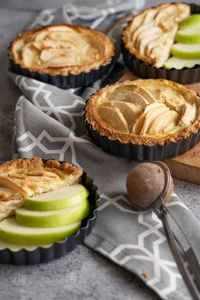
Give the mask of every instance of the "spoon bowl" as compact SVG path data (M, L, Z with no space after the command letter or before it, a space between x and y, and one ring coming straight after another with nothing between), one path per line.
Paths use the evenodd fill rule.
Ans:
M154 208L162 204L166 204L170 201L174 186L172 177L169 169L163 162L157 161L153 161L155 162L138 164L136 167L131 170L127 177L126 183L128 196L133 206L138 210L145 210L149 209Z

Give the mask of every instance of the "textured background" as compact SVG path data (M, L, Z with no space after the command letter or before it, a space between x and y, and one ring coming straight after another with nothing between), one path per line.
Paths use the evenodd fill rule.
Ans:
M139 279L135 278L132 274L122 269L100 255L83 246L80 246L71 253L65 257L49 263L35 266L23 266L19 267L3 265L0 265L0 299L4 300L17 299L57 299L116 299L158 299L156 295L142 284ZM56 8L67 2L63 0L33 1L17 0L1 0L0 3L0 105L0 161L11 159L11 144L13 120L13 114L16 102L20 93L17 89L14 84L6 75L6 67L7 49L9 42L18 33L22 31L30 24L37 14L40 9L47 8ZM196 185L175 180L175 191L200 220L200 200L198 196L200 192L200 187ZM147 0L145 6L151 6L162 2L160 1L151 1ZM199 4L198 0L185 2L193 2Z

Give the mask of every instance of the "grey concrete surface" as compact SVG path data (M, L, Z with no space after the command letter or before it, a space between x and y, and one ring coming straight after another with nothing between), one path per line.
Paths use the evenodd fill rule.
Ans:
M56 8L61 6L69 2L71 2L74 0L36 0L32 1L22 0L0 0L0 7L16 9L17 10L25 10L38 11L42 9L51 8ZM164 2L182 2L193 3L197 3L200 1L196 0L188 0L184 1L180 0L174 1L176 0L168 0L170 1L164 0L165 1L157 0L145 0L145 7L148 7L157 5ZM110 0L110 3L112 3L112 0ZM87 0L82 0L83 2Z
M15 85L7 76L6 73L7 64L8 50L9 43L19 32L24 30L28 24L30 24L36 15L36 12L16 12L15 10L9 9L0 8L0 161L10 160L11 156L11 143L13 123L13 118L15 106L17 100L20 94Z
M107 259L80 244L73 252L62 258L46 264L42 264L34 266L20 266L0 265L0 300L13 300L17 299L22 300L35 299L39 300L54 299L64 299L76 300L89 299L87 300L97 299L108 300L157 299L159 298L139 280L133 275L119 267ZM14 111L16 102L20 94L14 84L6 75L7 49L9 42L18 33L24 30L36 15L37 11L42 8L56 7L66 2L61 0L41 1L37 0L33 1L26 1L22 0L16 1L1 0L0 3L0 161L11 159L11 142ZM175 180L175 190L187 206L191 209L198 219L200 219L200 201L199 196L200 190L200 186ZM159 3L159 1L147 1L149 6Z

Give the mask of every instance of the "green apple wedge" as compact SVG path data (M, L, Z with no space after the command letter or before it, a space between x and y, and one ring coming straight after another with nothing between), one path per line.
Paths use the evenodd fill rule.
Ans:
M33 197L27 198L25 198L24 202L23 207L32 210L38 210L42 211L51 210L57 210L66 208L71 207L80 203L82 200L87 198L89 194L88 190L82 185L81 184L77 184L75 185L62 187L56 190Z
M190 68L191 68L196 65L200 65L200 59L184 59L173 56L169 58L165 63L163 67L167 69L171 69L173 68L177 69L181 69L185 67Z
M17 223L14 218L9 218L4 220L0 224L0 238L5 241L16 244L35 245L43 245L58 241L62 241L68 236L75 234L81 225L81 221L66 226L54 228L34 228L23 226Z
M191 44L200 43L200 14L194 14L190 16L182 21L177 32L175 39L178 42L182 43L186 43Z
M200 59L200 44L189 44L175 43L171 48L171 54L177 57L185 59Z
M16 209L15 212L16 221L20 224L24 226L37 227L56 227L68 225L74 223L78 221L80 221L85 218L89 215L90 207L90 205L88 199L83 199L78 205L68 208L60 210L48 211L37 211L29 210L24 208Z
M51 243L44 244L30 245L32 244L27 245L29 244L23 244L25 243L18 244L10 242L8 242L4 240L1 237L0 240L0 250L3 250L7 248L12 251L14 252L21 251L19 250L24 249L29 251L33 251L39 246L41 246L43 248L49 248L51 245ZM61 241L57 241L57 242L62 243L63 241L62 239Z

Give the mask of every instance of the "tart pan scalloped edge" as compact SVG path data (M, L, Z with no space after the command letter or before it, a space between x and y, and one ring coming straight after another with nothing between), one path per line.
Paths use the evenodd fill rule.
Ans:
M83 243L84 239L89 235L95 223L96 219L98 204L99 195L97 193L97 186L93 184L93 179L87 176L87 172L83 171L82 180L82 184L88 189L90 194L88 198L90 205L91 210L90 214L87 218L82 221L81 226L75 235L67 237L64 241L52 243L50 246L36 246L34 250L31 251L23 248L17 251L14 251L7 248L0 250L0 263L5 264L22 265L35 264L48 262L54 259L64 256L75 248L79 244Z

